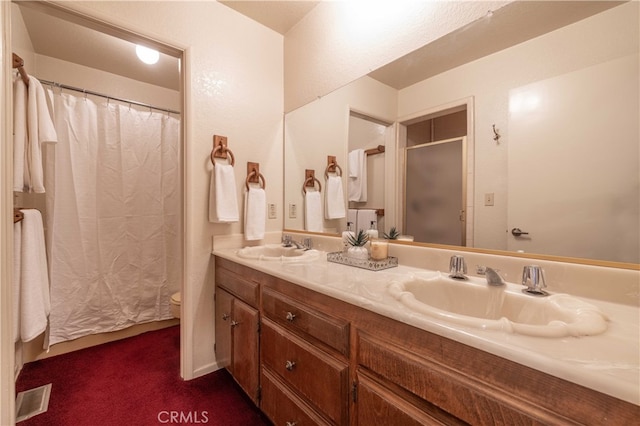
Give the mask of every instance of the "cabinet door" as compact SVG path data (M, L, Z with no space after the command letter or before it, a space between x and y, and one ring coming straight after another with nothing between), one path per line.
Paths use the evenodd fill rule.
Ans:
M232 355L232 373L235 379L253 401L257 404L258 400L259 374L259 341L258 337L259 317L258 311L245 303L237 299L233 299L232 319L231 324L232 332L231 336L233 344Z
M219 287L216 287L215 304L215 354L218 365L231 371L231 353L232 349L231 344L231 320L233 300L233 296Z

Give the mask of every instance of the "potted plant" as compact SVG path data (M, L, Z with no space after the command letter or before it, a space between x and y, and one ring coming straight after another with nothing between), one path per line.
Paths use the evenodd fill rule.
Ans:
M395 226L390 229L389 233L384 232L384 238L390 240L397 240L400 235Z
M364 230L360 229L356 234L349 235L348 240L349 247L347 251L347 256L360 259L367 260L369 256L368 250L365 246L369 239L367 234Z

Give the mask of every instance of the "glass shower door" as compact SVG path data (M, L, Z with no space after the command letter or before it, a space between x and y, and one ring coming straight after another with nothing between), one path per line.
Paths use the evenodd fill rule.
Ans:
M410 147L406 149L405 188L405 233L414 236L414 241L432 243L465 246L465 220L464 201L466 197L466 162L466 138L458 138Z

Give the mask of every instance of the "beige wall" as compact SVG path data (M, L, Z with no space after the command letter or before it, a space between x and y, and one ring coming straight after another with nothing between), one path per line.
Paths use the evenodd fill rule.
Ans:
M489 10L497 10L511 1L377 2L364 2L331 1L320 3L285 35L285 110L290 111L332 91L420 47L485 16ZM371 25L362 25L365 20L371 21Z

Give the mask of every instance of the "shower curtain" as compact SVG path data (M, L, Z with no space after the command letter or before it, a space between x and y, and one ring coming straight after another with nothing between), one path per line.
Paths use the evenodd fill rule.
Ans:
M48 90L48 94L53 106L54 123L59 137L58 145L46 151L47 229L51 290L51 306L49 343L53 344L91 334L119 330L135 324L171 318L170 295L179 290L181 265L180 224L181 205L179 171L179 120L164 113L139 110L107 101L98 104L88 98Z

